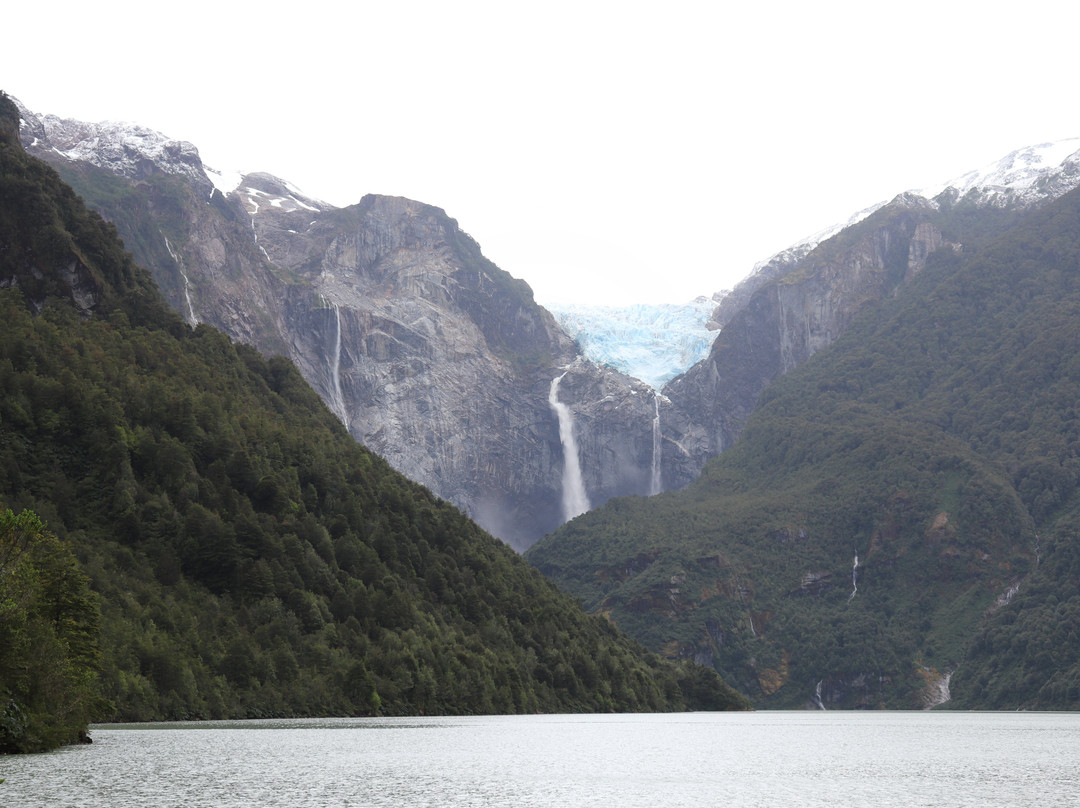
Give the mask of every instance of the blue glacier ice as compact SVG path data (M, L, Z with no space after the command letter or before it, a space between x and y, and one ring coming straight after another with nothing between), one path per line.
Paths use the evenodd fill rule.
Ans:
M580 304L549 304L545 305L569 336L575 339L586 358L639 379L659 391L666 382L707 356L717 332L708 330L707 324L716 305L715 301L702 297L686 304L636 304L625 306L611 306Z

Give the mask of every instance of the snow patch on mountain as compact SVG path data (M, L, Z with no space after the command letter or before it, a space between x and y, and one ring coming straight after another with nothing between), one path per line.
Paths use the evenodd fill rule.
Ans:
M236 190L240 185L244 177L244 173L239 171L218 170L204 165L204 169L207 177L221 194L226 196Z
M325 203L306 196L294 185L273 175L263 172L257 172L244 176L235 190L236 195L243 201L250 215L254 216L262 210L274 209L287 213L302 211L318 213L326 209L334 209Z
M262 207L268 206L287 212L293 212L297 210L305 210L318 213L320 209L305 202L293 195L272 195L262 190L248 186L243 186L236 189L237 194L245 201L249 208L251 215L257 214Z
M709 327L711 314L716 305L716 300L700 297L686 304L638 304L627 306L608 306L573 304L546 306L566 333L576 340L586 358L641 380L658 391L665 383L707 356L717 332Z

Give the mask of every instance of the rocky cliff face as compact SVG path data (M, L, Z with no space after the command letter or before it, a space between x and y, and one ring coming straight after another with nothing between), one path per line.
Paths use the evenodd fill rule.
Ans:
M22 140L30 152L51 162L90 204L115 223L127 245L190 324L209 323L265 352L288 355L356 439L388 459L396 468L463 509L489 530L521 550L563 521L565 452L557 417L548 400L552 379L565 373L558 399L568 406L578 444L583 483L593 506L615 495L648 494L653 481L654 397L647 385L581 359L575 345L533 299L530 288L484 258L478 245L439 208L400 198L369 196L342 210L305 196L285 182L268 174L249 174L234 188L217 188L194 147L137 127L81 123L34 115L23 107Z
M726 322L708 358L668 384L663 391L679 414L686 434L683 446L701 464L733 443L767 383L800 364L834 341L867 304L878 300L921 271L930 252L950 243L933 221L934 205L923 198L903 196L799 258L767 265L772 277L753 278L754 288L740 308L722 314Z

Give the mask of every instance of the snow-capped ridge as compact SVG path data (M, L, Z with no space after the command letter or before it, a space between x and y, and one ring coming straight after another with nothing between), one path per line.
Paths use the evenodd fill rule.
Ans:
M109 121L96 123L88 123L60 118L54 115L36 115L20 105L25 140L30 139L30 145L47 148L68 160L85 162L128 177L137 178L145 174L149 163L166 172L207 180L198 150L192 143L170 138L159 132L134 123Z
M955 189L960 197L975 189L980 189L986 192L1035 190L1049 179L1064 174L1076 175L1080 162L1080 138L1070 138L1063 140L1038 144L1015 150L996 161L975 170L969 171L940 185L913 191L920 195L931 199L948 189ZM1080 176L1076 176L1070 188L1080 184ZM1056 196L1061 194L1051 191L1040 195Z
M216 191L226 196L234 193L240 195L253 213L260 207L276 208L288 212L304 210L314 213L334 208L328 204L309 197L289 182L267 173L220 170L205 165L197 148L191 142L173 139L162 133L139 124L108 121L93 123L61 118L55 115L34 113L17 100L13 99L20 113L21 136L25 146L49 150L71 161L82 161L131 178L143 177L152 166L165 173L183 175L206 187L208 199Z
M981 204L1033 204L1058 197L1080 185L1080 137L1042 143L1015 150L996 161L978 169L969 171L940 184L906 191L889 200L879 202L855 213L847 221L825 228L755 264L748 277L752 277L768 269L789 265L805 257L820 244L848 227L858 223L886 205L892 203L915 205L931 203L943 193L949 192L957 198L963 197L974 191L979 194Z

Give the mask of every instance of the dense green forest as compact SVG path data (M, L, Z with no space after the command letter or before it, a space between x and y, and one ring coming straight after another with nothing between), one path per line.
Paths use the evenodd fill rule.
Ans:
M88 721L106 706L96 692L96 673L100 669L99 612L85 576L69 547L47 532L35 514L25 511L17 516L8 509L0 512L0 679L4 710L0 714L0 752L41 750L84 739Z
M572 593L659 652L712 661L727 679L765 706L919 707L931 703L949 674L955 708L1080 708L1080 643L1077 639L1080 487L1080 195L1075 191L994 237L985 226L964 237L980 220L960 202L941 211L950 238L980 247L936 252L920 275L882 303L868 305L840 340L767 388L737 444L713 461L691 487L650 500L619 500L574 521L534 547L527 557Z
M88 721L274 716L745 708L747 702L706 667L666 662L593 616L451 506L407 480L355 442L286 360L265 357L204 325L192 330L167 308L147 273L135 266L110 225L90 211L49 167L25 155L19 145L17 111L0 95L0 639L0 751L36 749L77 739ZM50 678L33 674L51 666Z

